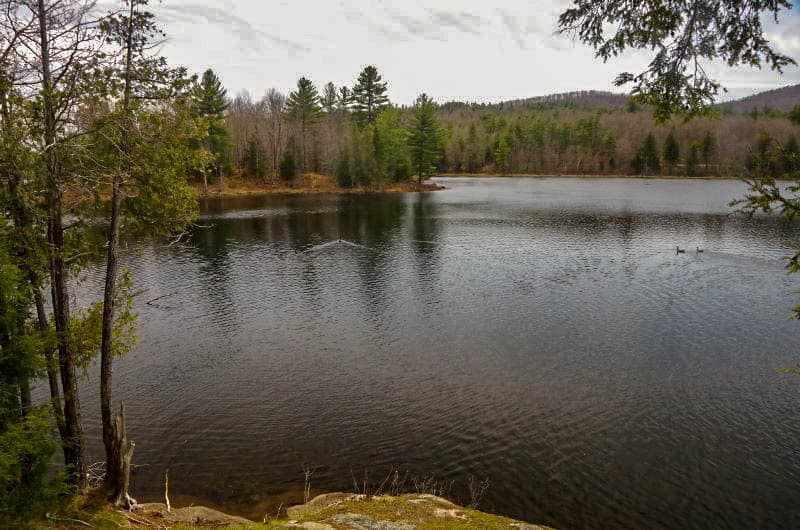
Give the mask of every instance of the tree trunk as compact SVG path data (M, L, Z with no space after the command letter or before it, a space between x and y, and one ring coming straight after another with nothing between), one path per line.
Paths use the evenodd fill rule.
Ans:
M127 494L127 479L123 461L127 449L124 428L124 410L122 406L116 422L112 417L111 407L112 399L113 355L113 332L115 313L116 287L118 272L118 257L119 237L122 213L121 209L124 192L124 179L120 173L127 170L130 165L128 158L130 147L129 129L133 48L133 21L136 3L132 0L129 4L128 23L126 37L126 59L124 77L123 106L123 124L120 171L112 176L111 216L107 244L107 257L102 319L101 342L100 397L102 428L102 434L106 456L106 468L105 485L116 506L121 495ZM122 433L117 431L122 424Z
M120 453L116 465L116 469L112 470L108 462L106 469L107 476L112 473L119 478L114 488L110 493L109 501L115 506L131 509L136 505L136 501L129 496L128 492L130 480L130 473L131 465L135 444L127 439L126 430L124 403L121 403L119 412L114 419L114 445L120 449Z
M53 88L50 66L47 13L44 0L37 0L37 13L39 28L42 79L42 112L44 124L43 137L46 149L48 228L49 257L54 324L58 339L59 364L64 395L64 418L65 428L64 453L69 475L69 482L80 489L85 486L84 444L74 360L70 337L70 313L68 291L68 276L64 260L63 199L59 181L60 169L56 149L56 120L53 99Z
M122 194L122 185L119 177L115 175L113 179L111 221L109 231L102 322L100 383L100 396L103 440L106 454L106 473L105 482L108 489L113 492L117 491L120 478L118 472L120 468L121 447L117 445L118 439L111 410L112 390L113 336L117 275L118 271L118 247L120 223L120 213Z

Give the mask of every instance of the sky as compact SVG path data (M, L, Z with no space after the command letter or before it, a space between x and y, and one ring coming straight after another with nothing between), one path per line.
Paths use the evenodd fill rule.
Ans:
M162 52L175 63L184 65L196 73L211 67L219 75L231 96L246 90L256 99L272 86L288 93L301 75L321 86L329 81L352 86L359 71L368 64L376 65L389 85L390 99L397 104L410 104L423 90L439 102L450 100L492 102L579 90L621 90L612 85L617 72L639 71L648 63L646 54L634 52L605 64L594 57L593 50L554 33L558 15L570 2L566 0L443 0L435 1L328 0L164 0L151 5L168 37ZM732 69L711 65L711 69L729 90L728 99L800 82L800 68L791 66L782 76L769 70ZM767 36L777 49L800 61L800 10L796 7L776 24L767 21Z

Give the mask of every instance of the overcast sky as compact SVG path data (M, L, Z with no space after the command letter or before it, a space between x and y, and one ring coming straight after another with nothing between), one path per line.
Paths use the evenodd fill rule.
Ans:
M438 100L497 101L584 89L615 90L612 81L618 71L639 69L647 63L643 55L633 54L606 64L595 59L592 50L553 33L558 14L570 2L566 0L420 1L332 0L164 0L152 5L169 38L163 52L173 61L198 72L210 67L218 73L232 96L245 89L258 98L271 86L288 92L300 76L307 76L320 86L328 81L351 86L362 66L375 64L389 83L390 98L397 103L410 103L423 90ZM770 71L719 69L718 75L735 97L789 84L800 83L800 70L793 66L783 77ZM776 25L768 24L769 37L780 50L800 61L800 14L796 8Z

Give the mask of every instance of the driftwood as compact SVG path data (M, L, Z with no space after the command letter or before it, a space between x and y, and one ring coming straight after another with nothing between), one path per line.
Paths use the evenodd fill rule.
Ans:
M169 490L169 479L168 475L169 469L165 470L164 489L164 494L167 514L171 512L171 506L170 501L168 496Z

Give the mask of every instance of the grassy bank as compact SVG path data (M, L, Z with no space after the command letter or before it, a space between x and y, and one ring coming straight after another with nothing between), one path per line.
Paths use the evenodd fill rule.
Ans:
M510 530L548 530L548 527L523 522L460 506L440 497L426 494L415 494L370 496L340 493L319 495L306 504L288 508L281 518L265 518L259 523L199 506L166 509L165 505L156 503L144 504L132 512L121 511L108 506L96 497L77 497L43 520L31 525L32 528L51 528L64 529L95 528L100 529L129 528L142 529L149 528L172 529L205 528L241 528L260 530L300 528L322 530L336 530L374 528L385 530L503 529Z
M209 185L207 190L199 183L194 184L200 197L234 197L258 195L293 195L327 193L347 193L356 194L379 193L424 192L442 190L442 186L430 183L403 182L399 183L389 182L382 186L342 188L338 186L333 178L329 176L316 174L306 174L298 176L291 184L283 181L258 181L236 177L225 178L222 182Z

